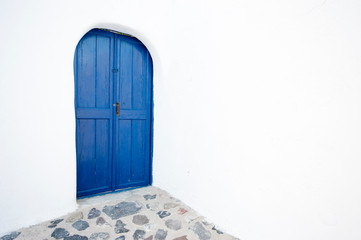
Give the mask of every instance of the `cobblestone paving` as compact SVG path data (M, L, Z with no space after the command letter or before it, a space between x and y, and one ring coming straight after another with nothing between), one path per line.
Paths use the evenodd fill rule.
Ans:
M235 240L237 239L223 232L213 224L208 222L189 207L180 201L170 196L167 192L155 187L146 187L144 188L102 196L84 199L78 201L79 207L77 211L50 221L19 230L0 237L0 240L18 240L22 239L33 240L50 240L54 239L75 240L188 240L208 240L212 239L227 240Z

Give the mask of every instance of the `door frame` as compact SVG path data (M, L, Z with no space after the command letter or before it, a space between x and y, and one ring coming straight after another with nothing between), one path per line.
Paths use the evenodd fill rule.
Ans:
M154 125L154 89L153 85L154 73L154 62L151 54L146 45L136 37L132 35L118 31L106 28L92 28L84 34L81 37L78 41L75 49L83 37L89 32L94 30L104 32L102 31L107 31L112 33L126 36L135 38L144 45L148 52L150 59L151 63L150 76L150 130L149 137L150 135L149 144L149 180L149 185L153 185L153 147ZM76 50L75 50L73 60L74 86L74 105L75 127L75 149L77 153L77 119L76 113L77 95L77 73L78 71L76 62L77 58ZM84 196L77 197L77 155L76 153L75 159L76 163L75 173L75 180L76 186L75 191L76 199L86 198L101 195L110 194L119 192L126 191L133 189L140 188L141 187L131 187L123 189L113 190L105 192L92 194ZM113 158L115 153L115 147L113 129L111 138L112 139L111 150L111 167L112 181L111 188L113 188L114 170L114 162L115 162ZM115 78L113 73L112 77L114 82ZM111 125L113 125L115 120L113 116L113 121ZM113 66L114 64L114 58L113 60ZM112 114L114 116L114 110ZM115 45L115 40L113 44Z

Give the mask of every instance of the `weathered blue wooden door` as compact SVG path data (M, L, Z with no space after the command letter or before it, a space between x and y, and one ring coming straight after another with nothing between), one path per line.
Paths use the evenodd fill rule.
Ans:
M95 29L88 32L80 41L76 50L74 63L75 73L75 90L77 161L77 196L79 197L126 188L144 186L150 184L151 120L151 114L152 98L151 94L152 80L152 63L149 53L144 45L135 38L107 31Z

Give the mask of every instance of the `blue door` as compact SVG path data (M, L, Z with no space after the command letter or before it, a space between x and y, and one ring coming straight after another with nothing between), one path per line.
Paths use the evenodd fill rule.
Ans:
M76 49L74 62L75 74L76 139L77 159L77 196L81 197L94 194L135 187L150 185L151 122L152 89L152 62L149 53L146 48L140 41L133 37L99 29L95 29L88 32L80 41Z

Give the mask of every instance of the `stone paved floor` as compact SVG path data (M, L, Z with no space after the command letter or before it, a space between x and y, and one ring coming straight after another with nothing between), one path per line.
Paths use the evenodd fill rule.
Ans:
M208 240L212 239L227 240L237 239L228 234L224 233L213 224L208 222L189 207L180 201L172 197L166 192L158 188L152 186L139 189L79 200L79 209L75 212L44 223L21 229L1 237L0 240L24 239L31 240L49 240L53 239L76 240L144 240Z

